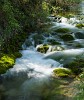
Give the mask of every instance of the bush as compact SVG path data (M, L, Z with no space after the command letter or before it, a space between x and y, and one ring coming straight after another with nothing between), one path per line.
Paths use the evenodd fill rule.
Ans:
M62 77L69 77L72 73L72 71L68 69L64 68L57 68L53 71L55 76Z

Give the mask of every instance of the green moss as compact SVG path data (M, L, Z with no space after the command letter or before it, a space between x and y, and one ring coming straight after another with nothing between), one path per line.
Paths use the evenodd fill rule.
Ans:
M15 62L14 58L7 55L3 55L5 56L1 57L0 62L0 74L5 73L7 69L11 68L14 64L14 60Z
M74 40L73 36L69 34L65 34L60 37L65 41L69 41Z
M55 31L61 33L66 33L70 32L70 29L66 28L60 28Z
M37 51L42 53L46 53L49 48L49 45L41 45L41 46L37 48Z
M13 66L15 63L15 59L21 57L23 55L19 52L15 52L12 54L13 53L9 54L6 54L2 53L2 55L0 57L0 74L2 74L6 72L9 68L13 67Z
M76 27L80 28L84 27L84 24L80 23L75 25L77 26Z
M53 74L59 77L69 77L72 73L72 71L68 69L64 68L56 68L53 72L55 73Z

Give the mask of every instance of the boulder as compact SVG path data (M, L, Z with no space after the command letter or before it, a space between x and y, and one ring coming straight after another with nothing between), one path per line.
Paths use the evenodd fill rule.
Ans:
M48 44L44 45L40 45L36 47L38 48L36 48L38 52L45 53L46 53L49 48L50 45L46 45Z
M69 41L74 40L74 37L70 34L65 34L59 37L65 41Z

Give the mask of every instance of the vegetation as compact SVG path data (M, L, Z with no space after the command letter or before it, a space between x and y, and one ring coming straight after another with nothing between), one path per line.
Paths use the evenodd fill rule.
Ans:
M47 0L49 7L51 13L55 15L59 14L64 15L68 16L67 15L67 11L69 15L70 13L71 15L79 11L78 7L77 9L79 3L83 0Z
M6 55L2 57L1 56L0 63L0 74L5 72L7 69L11 68L14 64L14 59Z
M13 66L15 63L15 59L21 57L22 56L21 53L17 52L16 52L12 54L1 54L0 57L0 74L2 74L6 72L9 68L13 67Z
M46 53L50 46L51 45L42 45L38 47L37 50L37 51L42 53Z
M76 24L76 27L80 28L84 27L84 24L80 23L81 24Z
M75 95L74 100L83 100L84 98L84 72L80 74L79 77L80 81L79 79L79 84L76 85L76 87L78 90L77 94Z
M57 68L53 71L55 76L62 77L70 77L72 75L72 71L66 68Z

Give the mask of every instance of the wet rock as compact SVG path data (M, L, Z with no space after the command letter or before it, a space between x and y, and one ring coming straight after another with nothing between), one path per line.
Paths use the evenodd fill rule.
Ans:
M48 44L44 45L39 45L41 46L37 47L37 51L42 53L46 53L49 48L50 45L46 45Z
M65 41L69 41L74 40L74 37L70 34L65 34L61 36L61 40L62 39Z

